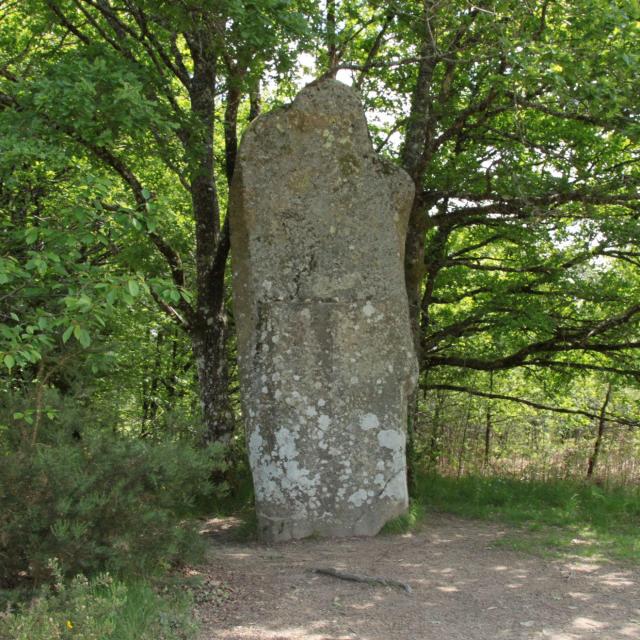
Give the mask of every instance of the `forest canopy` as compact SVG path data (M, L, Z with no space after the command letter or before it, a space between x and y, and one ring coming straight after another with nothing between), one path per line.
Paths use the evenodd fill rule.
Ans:
M637 478L640 284L638 55L640 12L637 1L564 0L467 2L294 1L20 0L0 6L0 344L3 440L30 445L50 439L52 433L107 429L142 438L181 438L242 448L233 317L230 302L227 196L242 130L259 114L289 101L301 86L317 77L336 77L359 90L377 151L407 171L417 186L406 243L405 271L411 318L421 374L411 425L413 463L464 469L493 465L509 471L579 475L593 473L602 438L610 434L611 473L622 479Z

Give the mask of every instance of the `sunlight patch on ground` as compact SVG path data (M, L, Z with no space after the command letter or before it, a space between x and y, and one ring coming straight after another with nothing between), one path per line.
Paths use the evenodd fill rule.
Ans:
M620 628L618 632L622 635L626 637L636 639L640 637L640 623L630 623Z
M601 622L591 618L583 617L578 617L573 620L573 626L579 630L590 631L601 630L610 626L606 623Z
M603 575L600 579L601 583L608 586L623 587L630 587L636 584L634 581L629 579L628 574L619 572L613 572Z
M313 630L313 627L319 627L319 625L310 625L311 628L299 627L290 627L275 629L267 629L261 626L252 626L248 627L237 627L218 636L220 640L254 640L259 637L262 640L354 640L357 636L354 634L327 635L327 633L321 629ZM359 640L365 640L361 636Z

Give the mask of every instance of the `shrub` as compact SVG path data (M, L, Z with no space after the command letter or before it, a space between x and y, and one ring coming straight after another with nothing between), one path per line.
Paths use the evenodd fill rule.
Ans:
M90 580L83 576L77 576L66 585L60 573L57 563L50 563L49 568L54 580L53 589L42 588L38 596L15 611L0 616L0 640L167 640L187 638L193 626L188 620L185 602L171 602L158 596L148 584L140 583L128 584L115 580L109 574L101 574Z
M118 576L147 574L188 556L198 548L198 536L192 525L185 521L195 501L211 491L210 475L215 462L211 452L198 451L185 444L173 443L148 444L144 442L94 435L75 443L58 443L2 455L0 459L0 586L14 587L24 578L38 583L49 580L48 559L57 557L64 575L93 575L107 570Z

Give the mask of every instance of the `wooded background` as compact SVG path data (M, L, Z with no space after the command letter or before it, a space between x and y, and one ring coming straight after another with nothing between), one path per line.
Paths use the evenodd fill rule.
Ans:
M90 430L116 432L129 438L231 444L229 458L242 466L243 447L230 293L227 195L242 129L261 112L290 101L302 84L315 77L335 76L360 90L376 150L409 172L417 187L406 244L406 281L421 376L410 426L410 461L415 472L436 469L450 474L495 473L538 478L591 476L625 483L639 480L640 281L639 96L640 9L637 0L450 1L305 0L6 0L0 7L0 375L0 446L12 451L60 437L82 440Z

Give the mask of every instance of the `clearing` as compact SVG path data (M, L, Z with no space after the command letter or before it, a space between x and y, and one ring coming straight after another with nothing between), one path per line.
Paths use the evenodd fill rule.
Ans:
M640 568L581 558L546 558L519 553L496 545L510 530L508 526L431 513L417 533L336 540L308 540L268 546L256 542L234 543L232 531L238 523L232 519L217 519L207 522L206 532L211 538L210 562L197 570L204 580L203 593L196 613L203 626L198 640L477 640L548 638L554 640L599 639L640 639ZM400 581L411 586L411 595L398 588L350 582L313 573L311 569L327 567Z

